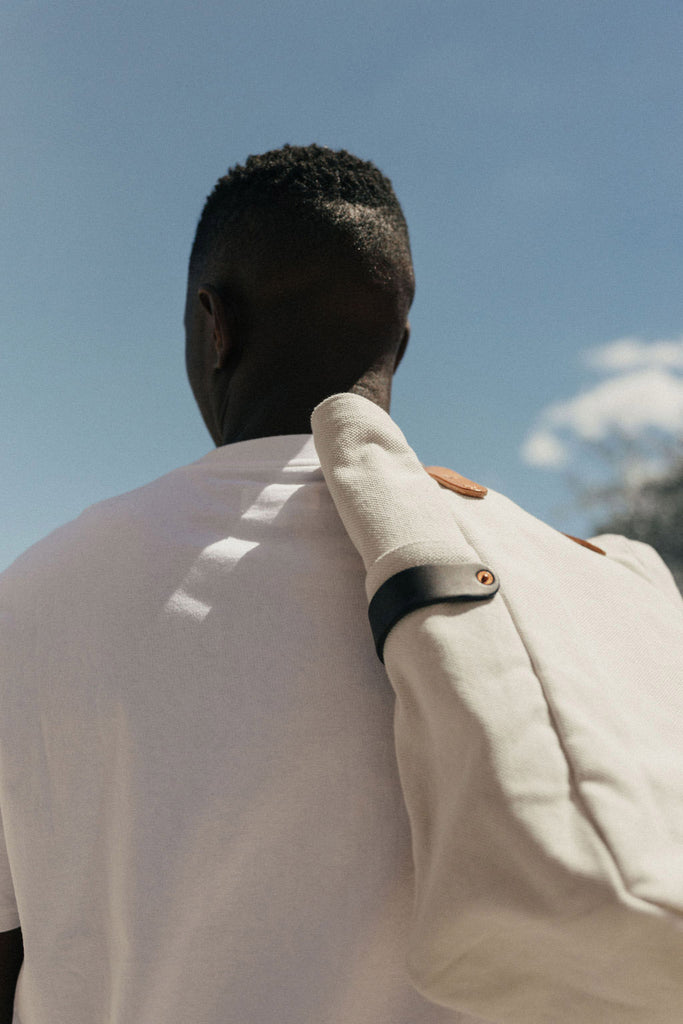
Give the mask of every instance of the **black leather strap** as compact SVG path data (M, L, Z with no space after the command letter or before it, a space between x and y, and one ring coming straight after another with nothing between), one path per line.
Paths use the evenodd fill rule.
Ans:
M383 663L383 646L390 631L408 612L436 603L490 599L499 589L499 582L494 573L484 565L471 563L463 565L427 565L408 568L392 576L381 585L371 600L368 613L378 656Z

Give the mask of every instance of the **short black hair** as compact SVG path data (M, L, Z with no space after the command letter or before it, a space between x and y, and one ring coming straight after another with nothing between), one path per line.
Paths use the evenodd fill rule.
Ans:
M412 300L414 281L407 224L390 180L372 163L361 159L344 150L334 150L314 144L305 147L286 144L282 148L247 157L244 165L235 165L218 182L206 201L197 228L190 258L189 279L195 285L203 274L218 267L229 246L247 241L250 248L271 246L274 234L280 233L288 252L303 254L312 239L322 243L335 240L360 257L366 267L385 275L388 267ZM349 212L355 207L356 217Z

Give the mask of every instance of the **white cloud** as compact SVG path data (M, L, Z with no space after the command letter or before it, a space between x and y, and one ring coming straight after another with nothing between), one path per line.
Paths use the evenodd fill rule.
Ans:
M593 369L619 372L644 368L667 368L683 370L683 336L677 339L646 342L636 337L624 337L590 350L585 354L584 361Z
M575 442L599 442L616 436L637 440L656 434L672 437L683 436L683 374L676 371L683 371L683 338L646 342L634 337L619 339L591 350L587 355L586 362L595 369L613 372L610 376L567 400L550 404L539 415L535 425L522 445L521 457L528 464L556 469L568 463Z
M644 369L609 379L565 402L553 404L544 411L543 418L547 425L557 428L565 428L585 440L602 440L615 430L630 437L636 437L651 428L673 434L683 430L683 378L661 369Z
M522 459L529 464L541 467L558 468L566 464L568 457L567 448L556 436L547 430L541 428L529 435L522 447Z

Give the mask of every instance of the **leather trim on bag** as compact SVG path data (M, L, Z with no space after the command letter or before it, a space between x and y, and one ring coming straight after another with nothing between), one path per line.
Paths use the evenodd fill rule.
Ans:
M564 533L564 536L578 544L592 551L600 554L606 556L606 552L598 546L594 545L588 541L578 538L568 534Z
M499 581L491 569L479 563L461 565L429 565L410 567L395 574L381 585L370 602L368 613L378 658L383 662L383 650L389 632L408 612L437 603L464 601L480 601L493 597L499 588Z
M457 493L476 498L484 498L488 492L487 488L468 479L456 472L445 467L435 466L424 467L427 473L442 486Z

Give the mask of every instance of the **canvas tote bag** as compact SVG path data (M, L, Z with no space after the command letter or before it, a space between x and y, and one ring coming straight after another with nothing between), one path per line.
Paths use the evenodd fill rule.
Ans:
M606 555L576 544L498 494L451 476L459 493L444 488L427 473L390 416L359 394L327 398L313 413L312 429L325 478L341 518L364 563L375 641L395 693L395 734L398 768L412 831L415 883L414 911L407 949L408 972L415 987L433 1002L504 1024L680 1024L683 1020L683 602L661 558L650 547L615 536L595 539Z

